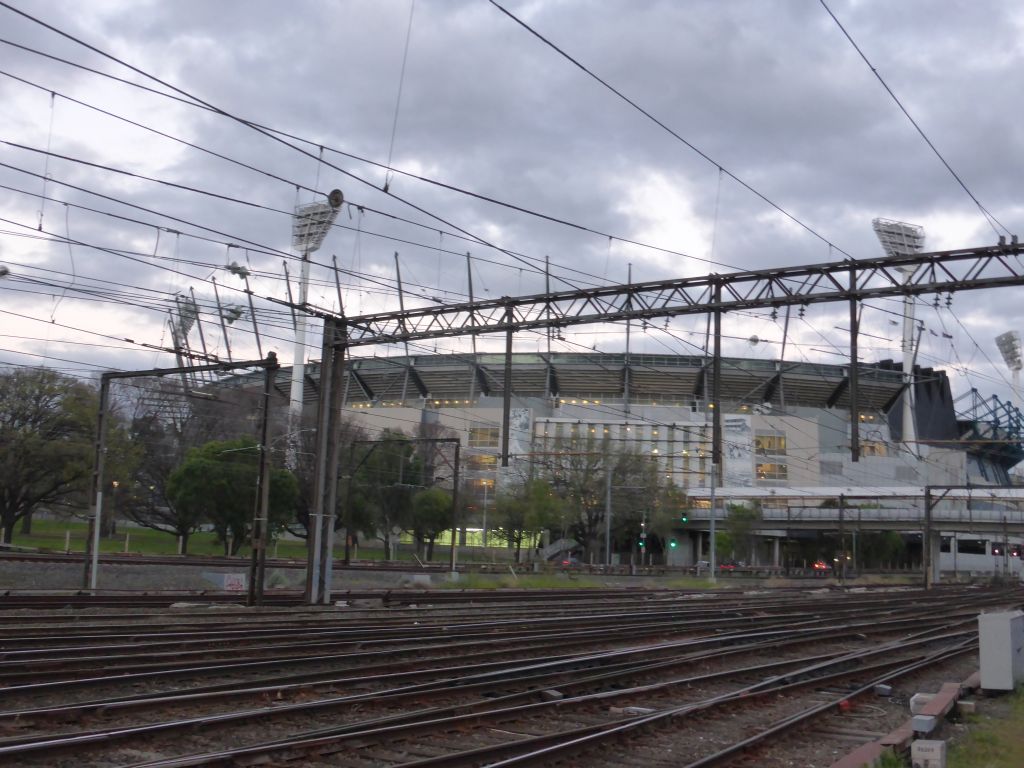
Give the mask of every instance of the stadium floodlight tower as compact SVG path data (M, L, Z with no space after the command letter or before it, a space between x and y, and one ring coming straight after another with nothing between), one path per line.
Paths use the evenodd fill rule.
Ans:
M330 227L334 224L344 199L341 191L336 189L327 195L327 200L297 206L293 214L292 247L302 255L298 302L300 309L307 304L310 264L309 255L320 248ZM295 313L295 340L293 352L288 423L288 451L287 464L292 468L296 466L297 450L297 434L300 427L304 395L304 367L306 339L310 317L300 311Z
M1024 364L1022 357L1022 345L1021 334L1017 331L1009 331L994 338L1005 363L1011 372L1013 396L1019 405L1021 401L1020 386L1020 374Z
M902 375L904 386L902 421L902 439L912 453L916 454L916 431L913 409L913 367L915 356L914 351L914 296L907 294L904 299L904 319L901 345L902 357ZM880 218L872 220L873 228L880 243L887 256L915 255L924 251L925 235L923 227L903 222ZM904 283L909 283L915 271L914 267L897 268L904 278Z

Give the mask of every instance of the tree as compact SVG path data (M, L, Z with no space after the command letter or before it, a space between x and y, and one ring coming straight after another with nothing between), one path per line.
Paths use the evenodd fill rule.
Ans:
M235 554L249 537L256 501L256 487L260 457L258 446L250 437L227 441L215 441L190 451L184 463L170 475L167 490L169 498L181 512L196 519L210 521L226 554ZM298 492L295 477L287 470L271 469L269 480L269 512L268 531L279 530L291 519Z
M171 533L180 539L182 554L187 553L189 539L203 520L196 507L179 508L171 499L168 492L168 481L176 467L183 463L188 449L189 418L179 419L164 419L151 412L136 416L131 427L132 440L140 447L140 460L128 487L120 502L121 514L136 523L152 529Z
M735 558L738 553L749 563L754 561L753 553L757 538L754 532L754 523L761 519L761 510L760 503L755 500L749 506L745 504L728 504L725 528L729 538L730 550Z
M613 515L613 535L632 552L636 553L642 521L653 518L661 489L659 466L655 457L635 449L615 450L609 440L589 435L584 437L574 436L554 442L555 451L550 460L549 475L552 487L564 501L565 530L585 545L586 555L597 555L600 541L604 536L608 487L610 478Z
M98 398L94 389L79 381L47 369L25 369L0 373L0 466L0 521L3 543L11 543L15 523L28 517L41 506L65 504L76 500L85 503L92 466L93 445Z
M386 559L392 559L395 538L402 530L412 530L413 494L424 487L422 480L423 464L413 444L405 434L385 429L378 440L358 446L354 458L354 471L350 483L351 508L345 512L352 516L353 527L367 536L381 540L384 545Z
M296 449L296 460L294 471L298 484L299 495L297 500L295 520L289 526L289 532L303 538L308 538L310 516L313 505L315 490L316 456L318 438L316 429L317 419L314 412L304 414L300 429L295 437ZM366 440L367 432L350 418L342 418L339 425L339 446L355 446L356 442ZM335 532L346 525L343 506L347 491L347 481L340 481L336 493L337 505L334 527ZM343 474L348 471L345 465L352 457L346 449L340 458L339 471ZM358 525L353 528L358 531Z
M187 553L190 537L204 520L196 505L178 507L168 492L169 477L185 461L189 451L211 441L241 438L252 434L258 429L261 416L261 398L257 393L222 388L215 399L188 395L177 378L151 378L140 380L133 389L136 393L130 438L138 453L138 460L134 470L118 490L118 511L125 517L142 526L174 535L180 539L182 553Z
M412 503L413 508L412 525L413 534L421 554L429 562L432 558L436 537L443 531L452 527L453 521L452 511L453 501L451 494L440 488L432 487L420 491L413 496ZM456 535L453 529L452 536Z
M527 534L533 534L534 540L529 543L531 549L537 546L536 539L544 529L548 528L558 520L563 504L561 499L556 495L547 481L535 479L528 481L507 493L500 494L495 501L495 522L494 535L503 540L515 549L515 559L519 560L522 545Z

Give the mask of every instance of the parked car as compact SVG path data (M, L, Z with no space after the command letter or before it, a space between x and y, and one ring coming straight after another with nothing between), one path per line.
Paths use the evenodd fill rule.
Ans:
M720 570L724 570L731 571L735 570L739 566L735 560L724 560L719 566Z

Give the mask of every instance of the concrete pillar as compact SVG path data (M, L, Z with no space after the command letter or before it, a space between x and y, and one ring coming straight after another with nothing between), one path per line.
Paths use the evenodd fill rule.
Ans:
M775 568L780 566L780 543L781 539L778 537L774 537L772 543L772 564Z

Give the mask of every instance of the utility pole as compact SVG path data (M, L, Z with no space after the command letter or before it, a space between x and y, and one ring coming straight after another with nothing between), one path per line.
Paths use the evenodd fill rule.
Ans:
M271 396L274 379L279 368L274 351L270 352L265 370L264 389L262 399L261 433L259 446L260 456L254 517L251 535L251 554L247 600L248 605L263 605L266 558L267 536L269 525L269 494L271 462L270 457L270 412Z

